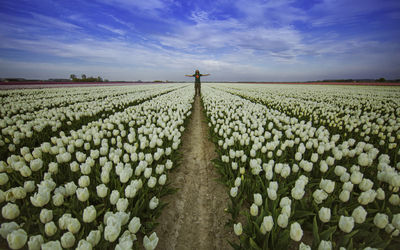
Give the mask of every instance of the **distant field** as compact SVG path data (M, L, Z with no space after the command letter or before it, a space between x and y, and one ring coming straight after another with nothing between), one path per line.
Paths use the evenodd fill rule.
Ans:
M250 84L297 84L316 85L353 85L372 86L400 86L400 83L386 82L388 83L369 82L250 82Z
M14 89L33 88L31 89L38 88L46 88L69 87L75 87L79 86L79 87L102 86L113 86L130 85L153 84L160 84L158 83L151 83L129 82L2 82L4 83L0 83L0 90L3 89Z
M69 87L75 87L80 86L84 87L95 86L114 86L131 85L154 84L164 84L162 83L128 82L39 82L2 82L0 85L0 89L16 89L33 88L31 89L40 88L46 88ZM399 82L394 83L392 82L384 83L362 82L249 82L249 84L294 84L298 85L302 84L309 85L350 85L373 86L400 86ZM237 84L246 84L246 82L241 82Z

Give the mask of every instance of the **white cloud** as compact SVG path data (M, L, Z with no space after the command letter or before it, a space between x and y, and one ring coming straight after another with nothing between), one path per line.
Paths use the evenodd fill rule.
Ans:
M340 24L350 24L359 23L360 19L364 18L367 14L368 15L375 13L384 11L388 12L387 16L391 17L392 13L393 13L400 8L400 2L396 0L391 0L379 1L379 3L375 0L352 0L354 1L340 0L335 1L329 0L325 0L315 5L310 11L309 14L315 17L311 22L313 26L320 27L335 25Z
M127 33L123 30L114 28L110 26L102 24L98 24L97 26L113 33L115 33L122 36L126 34Z

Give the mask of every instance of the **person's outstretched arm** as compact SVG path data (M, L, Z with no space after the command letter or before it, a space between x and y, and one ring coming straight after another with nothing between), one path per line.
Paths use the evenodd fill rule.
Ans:
M201 76L207 76L211 74L209 74L201 74Z
M193 77L195 75L184 75L188 77Z

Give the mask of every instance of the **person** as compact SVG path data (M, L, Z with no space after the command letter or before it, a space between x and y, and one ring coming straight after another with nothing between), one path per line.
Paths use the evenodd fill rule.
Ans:
M201 85L200 87L201 83L200 78L202 76L207 76L211 74L200 74L199 70L197 68L195 71L195 74L191 75L186 75L184 76L191 77L195 77L195 95L199 94L200 96Z

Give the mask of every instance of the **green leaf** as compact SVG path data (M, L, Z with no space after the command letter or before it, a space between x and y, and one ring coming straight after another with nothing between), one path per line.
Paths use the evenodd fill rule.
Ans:
M314 239L313 242L313 249L315 248L319 245L320 241L320 239L318 231L318 227L317 220L316 216L314 216L313 223L313 235Z
M387 239L389 240L384 240L376 242L371 245L371 247L382 249L386 249L387 245L388 247L389 245L390 244L392 239Z
M253 249L262 250L253 239L254 238L249 238L250 245L252 248Z
M289 233L289 229L287 229L283 231L279 236L277 240L278 241L277 248L278 249L287 249L288 244L289 242L289 238L290 234Z
M324 231L320 234L320 239L323 240L329 240L335 231L336 231L337 227L338 226L333 226Z
M293 220L296 220L304 217L311 216L317 215L315 213L311 211L301 210L296 210L294 215L293 216Z
M359 230L354 230L354 231L350 233L343 236L341 246L346 246L348 243L353 237L353 236L357 234Z
M350 241L346 249L349 250L353 250L353 239L350 239Z

